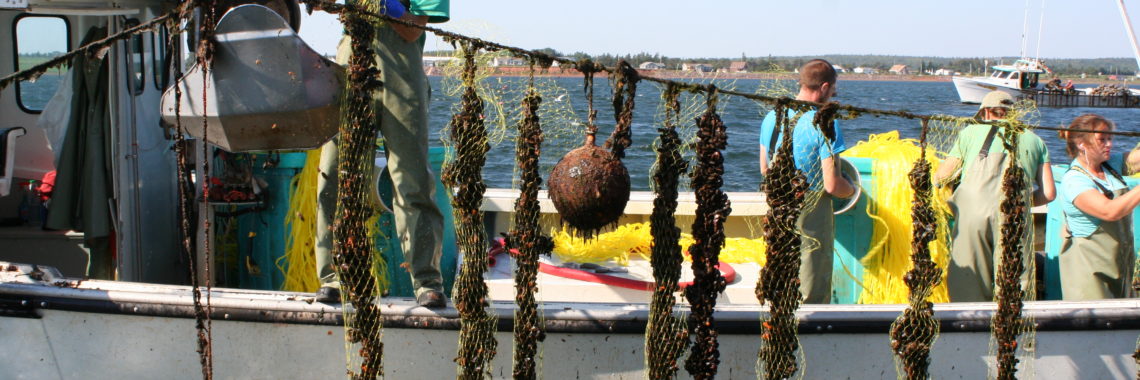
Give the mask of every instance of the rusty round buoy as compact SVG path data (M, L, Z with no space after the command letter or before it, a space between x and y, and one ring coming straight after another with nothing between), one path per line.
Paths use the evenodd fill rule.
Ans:
M549 195L563 222L576 230L583 236L590 237L603 228L616 222L623 213L630 195L630 177L624 164L609 150L596 146L594 136L587 135L586 142L583 146L570 151L555 165L549 179Z

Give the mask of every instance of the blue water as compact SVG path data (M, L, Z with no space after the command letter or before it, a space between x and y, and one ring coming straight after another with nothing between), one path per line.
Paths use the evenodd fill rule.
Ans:
M878 109L901 110L922 114L942 114L971 117L976 111L978 106L961 104L951 82L899 82L841 81L838 85L839 94L834 100L845 104ZM755 191L758 187L759 124L768 109L762 104L738 97L723 96L720 101L723 111L719 114L728 128L729 142L726 152L725 191ZM633 144L628 150L624 163L629 169L634 190L650 190L650 169L654 161L654 152L651 148L660 120L660 86L643 82L638 88L633 127ZM857 119L839 122L849 148L872 134L898 130L903 137L917 138L921 127L918 121L889 117L864 116ZM1135 130L1140 120L1140 110L1101 108L1041 108L1037 123L1046 126L1065 126L1078 115L1091 112L1100 114L1116 122L1118 130ZM490 187L511 187L511 176L514 166L514 145L509 141L492 146L484 172L484 179ZM431 77L433 91L429 122L433 132L433 145L442 145L438 134L446 128L457 100L444 94L441 77ZM545 180L551 168L563 154L580 145L582 136L547 137L543 145L541 169ZM599 111L599 144L612 131L613 121L609 83L600 78L595 85L595 104ZM579 122L585 124L585 103L581 78L544 78L539 80L552 81L566 90ZM1037 132L1047 143L1053 163L1067 163L1071 161L1064 152L1064 146L1053 131ZM760 88L773 88L773 81L741 79L719 85L723 87L730 85L738 92L754 93ZM1117 137L1115 151L1129 149L1137 143L1137 138ZM522 86L523 78L501 79L514 86ZM693 102L704 100L688 96L683 99ZM691 130L693 120L683 120ZM550 99L544 99L545 104L552 104Z

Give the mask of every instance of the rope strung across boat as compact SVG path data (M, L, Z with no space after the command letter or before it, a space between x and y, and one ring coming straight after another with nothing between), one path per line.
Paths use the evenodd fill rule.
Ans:
M159 16L147 22L129 28L123 31L87 44L29 68L0 78L0 91L18 81L35 80L52 68L68 64L75 57L81 54L85 54L93 56L102 56L109 50L114 43L144 32L151 31L161 24L166 23L179 14L178 9Z
M993 318L992 334L997 346L997 380L1011 380L1015 378L1017 363L1018 336L1033 326L1022 319L1023 299L1027 296L1032 297L1033 292L1022 288L1022 279L1027 267L1032 268L1032 255L1026 258L1025 242L1031 232L1027 227L1029 222L1030 189L1025 171L1018 163L1019 159L1017 145L1020 135L1026 131L1025 126L1017 123L1011 123L1002 134L1002 142L1008 158L1008 163L1002 181L1003 198L1000 204L1000 210L1003 217L1000 234L1000 262L997 267L995 300L998 308ZM1027 284L1032 284L1032 276Z
M582 70L577 61L553 56L542 52L515 47L488 41L429 26L421 25L377 13L371 13L350 5L344 5L325 0L299 0L312 10L319 10L334 14L355 12L394 23L423 30L434 34L447 40L458 40L471 41L487 48L512 52L519 55L561 64L567 67ZM974 118L945 115L928 115L896 110L886 110L838 104L838 110L846 112L839 118L847 120L863 115L890 116L918 120L941 121L956 123L971 123ZM773 105L782 102L786 104L802 106L820 107L824 104L808 101L721 89L717 89L717 93L740 97ZM704 85L651 77L643 77L642 79L664 85L672 84L688 91L699 92L707 92L711 89ZM1074 128L1035 126L1029 128L1057 131L1071 131L1094 132L1133 137L1140 137L1140 132L1122 131L1099 131ZM615 69L599 65L600 70L612 73ZM993 125L1006 126L1010 121L994 121Z
M756 295L761 304L770 306L768 318L761 325L761 348L758 355L763 370L761 375L766 379L789 379L797 372L796 353L798 347L796 311L800 304L802 296L799 274L801 263L801 240L796 227L808 188L806 176L794 166L792 147L794 122L787 117L791 105L789 101L778 102L774 110L776 118L775 131L783 131L784 139L776 151L765 183L769 207L764 237L768 245L766 265L762 267L756 289Z
M694 340L693 348L686 362L686 371L696 379L710 379L715 377L720 362L716 329L713 315L717 296L726 288L726 281L717 268L720 251L724 244L724 223L731 211L728 197L721 189L723 184L724 160L722 153L727 144L726 127L716 112L717 98L716 88L710 85L706 101L707 111L696 120L698 131L698 140L695 147L697 166L691 174L691 185L694 190L697 206L692 229L695 242L690 248L694 278L693 284L685 289L686 298L690 303L692 312L689 319L690 331Z
M527 95L523 98L522 117L518 126L519 135L516 147L516 160L520 178L520 194L515 204L514 225L506 242L509 252L519 252L515 257L516 266L515 283L517 308L514 320L514 363L513 378L518 379L537 379L537 345L546 338L535 296L537 289L538 259L541 254L549 255L554 245L549 237L542 235L539 224L540 210L538 195L542 181L539 171L539 162L543 137L538 112L541 97L534 86L534 68L532 63L528 85Z
M676 130L679 123L680 105L678 98L680 87L667 85L662 94L666 114L662 127L658 128L660 135L657 142L657 160L653 177L655 193L654 205L650 219L650 232L653 238L650 261L656 286L651 299L645 341L646 374L649 379L674 379L678 369L677 360L688 346L688 332L684 319L674 313L674 309L683 259L679 242L681 229L676 226L675 214L678 204L677 200L680 175L687 171L687 164L680 152L681 141Z
M483 279L488 263L483 217L480 207L486 187L482 180L482 171L489 148L486 129L482 121L483 102L475 90L475 78L476 72L475 53L484 46L476 42L458 40L464 58L462 80L465 88L461 98L461 110L453 116L450 125L450 138L456 146L456 159L445 168L442 174L443 183L450 188L456 189L451 200L456 226L457 243L464 254L463 264L455 283L456 295L454 299L461 321L457 362L460 368L459 379L481 379L491 371L490 363L496 352L497 342L494 338L496 317L485 309L489 306L488 288Z
M913 380L928 379L930 375L929 370L931 347L939 332L938 322L933 316L933 304L930 300L932 289L941 282L942 272L932 259L930 243L937 239L936 215L932 202L932 194L931 164L926 157L927 137L929 129L928 121L923 120L920 141L921 152L909 175L910 182L913 190L911 257L913 268L905 275L904 280L909 289L908 306L892 325L890 333L891 339L891 347L901 365L896 368L900 377Z

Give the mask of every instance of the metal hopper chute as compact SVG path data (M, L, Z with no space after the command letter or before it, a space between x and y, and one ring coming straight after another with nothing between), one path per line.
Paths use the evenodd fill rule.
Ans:
M250 4L236 7L225 14L217 24L217 52L204 81L201 66L195 64L175 86L181 86L179 109L182 127L191 135L230 152L313 149L325 143L337 133L339 92L343 83L344 69L315 52L301 39L281 16L264 6ZM175 92L173 86L164 93L162 101L162 116L165 123L175 124ZM208 121L208 127L203 128L203 117Z

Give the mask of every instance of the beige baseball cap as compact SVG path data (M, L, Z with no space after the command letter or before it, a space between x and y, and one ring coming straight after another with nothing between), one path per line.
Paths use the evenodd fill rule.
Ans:
M983 111L988 108L1009 108L1013 106L1015 102L1014 98L1008 93L1000 91L992 91L985 96L982 101L978 111L975 115L975 118L981 118Z

